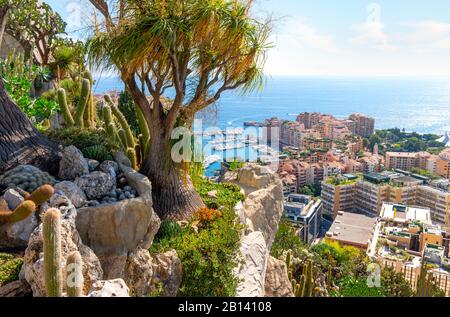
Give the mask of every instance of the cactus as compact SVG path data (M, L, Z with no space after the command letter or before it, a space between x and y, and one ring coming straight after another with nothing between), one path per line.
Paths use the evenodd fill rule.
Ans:
M44 244L43 242L44 256L44 276L46 289L48 297L62 297L62 284L61 253L61 214L59 210L52 208L47 211L43 216L43 236Z
M136 107L136 111L138 122L142 136L142 141L141 139L139 140L141 147L143 155L144 158L145 156L148 148L148 144L150 140L150 133L149 128L146 121L143 113L141 109L137 106Z
M47 184L40 187L28 196L25 197L25 199L33 201L37 206L41 205L52 197L54 192L54 188L50 185Z
M142 163L143 158L142 153L141 147L140 144L136 144L134 151L136 156L137 165L141 165Z
M83 120L85 111L88 104L91 88L91 84L89 80L87 79L83 79L80 94L80 98L79 103L75 116L75 126L83 128L84 124Z
M13 212L7 208L7 204L3 203L0 204L0 223L15 223L24 220L29 217L32 213L36 211L37 208L35 203L30 200L26 200L19 205Z
M114 115L116 117L120 124L126 135L126 144L127 148L133 148L133 150L135 146L135 142L133 134L129 125L125 117L119 109L113 102L110 96L109 95L105 95L104 97L105 101L109 104Z
M66 263L67 289L67 293L68 297L79 297L83 296L84 278L82 273L82 269L83 263L80 253L77 251L73 251L68 257Z
M135 149L131 148L128 148L126 152L127 157L128 157L131 162L131 166L133 169L137 169L138 164Z
M127 143L126 134L124 130L122 129L118 130L118 132L119 140L122 146L122 148L126 149L127 147Z
M0 177L0 187L13 188L19 188L23 190L28 192L32 192L41 186L47 184L54 185L57 181L47 173L42 171L35 167L30 165L22 165L10 170L1 176Z
M62 114L63 117L67 127L73 127L74 123L74 120L70 112L69 105L68 107L67 101L66 92L64 88L60 88L59 90L58 88L58 101Z
M309 260L306 263L303 268L302 274L299 279L298 284L295 279L291 279L292 287L295 297L313 297L313 262ZM288 253L289 259L290 264L290 253Z

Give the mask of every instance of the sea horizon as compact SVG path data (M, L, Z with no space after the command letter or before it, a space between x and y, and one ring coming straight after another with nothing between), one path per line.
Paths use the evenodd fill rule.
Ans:
M225 92L215 107L214 115L208 115L208 109L200 117L205 118L206 126L217 126L224 129L229 126L242 126L245 121L262 121L267 118L276 117L293 121L300 112L319 112L332 115L338 118L344 118L355 112L363 113L376 119L375 129L397 128L419 133L430 133L443 135L446 131L450 131L450 76L429 76L425 77L409 76L339 76L335 75L311 76L288 76L268 75L263 89L246 95L236 92ZM97 80L94 93L99 94L114 90L121 91L125 87L118 77L104 77Z

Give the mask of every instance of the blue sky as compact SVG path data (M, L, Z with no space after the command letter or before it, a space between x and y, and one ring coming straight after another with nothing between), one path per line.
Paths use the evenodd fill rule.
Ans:
M272 42L276 45L269 53L265 72L276 75L297 75L382 76L386 75L409 76L450 76L450 1L446 0L381 0L372 2L363 0L255 0L256 4L255 12L259 15L272 14L276 19ZM45 0L51 5L68 21L70 31L82 28L92 9L84 0L79 1L67 0Z

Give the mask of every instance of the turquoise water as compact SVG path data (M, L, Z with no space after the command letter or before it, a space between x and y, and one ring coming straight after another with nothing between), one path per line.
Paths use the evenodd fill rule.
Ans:
M339 118L343 118L354 112L362 112L375 118L377 129L391 128L396 127L410 131L442 134L446 131L450 131L450 78L412 78L390 77L371 78L341 77L300 77L296 78L278 77L270 77L262 91L243 96L235 92L228 92L223 95L216 107L215 111L209 110L200 116L207 119L203 122L203 126L217 126L223 129L230 126L240 127L246 121L262 121L267 118L273 117L294 120L298 113L305 112L320 112L334 115ZM124 87L118 79L104 79L97 82L96 94L113 89L120 90ZM250 147L243 149L227 151L228 156L236 156L248 158L253 158L257 155ZM210 176L214 170L220 168L220 163L215 163L207 170Z

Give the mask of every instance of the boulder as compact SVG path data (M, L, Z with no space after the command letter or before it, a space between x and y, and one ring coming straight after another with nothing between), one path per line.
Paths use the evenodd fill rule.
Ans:
M167 252L160 254L153 255L152 260L153 272L150 291L155 292L162 288L163 291L161 296L168 297L176 297L179 291L180 285L181 285L183 272L181 260L179 259L176 250L172 250Z
M0 199L3 198L7 203L10 210L15 210L24 200L24 199L20 194L20 193L13 189L8 189Z
M121 279L113 279L115 280L98 281L93 284L89 293L87 296L90 297L129 297L129 290L125 282Z
M89 200L93 200L100 199L112 192L116 187L116 182L111 175L103 172L95 171L90 174L79 177L75 179L75 183L79 188L83 190Z
M85 194L75 183L68 181L64 181L59 183L54 186L55 190L60 191L71 201L76 208L80 208L81 207L86 203L87 199L86 195Z
M59 171L58 177L63 180L72 180L76 178L84 175L89 174L89 168L88 164L81 151L74 146L68 146L63 150L62 154L62 158L60 162Z
M24 281L19 280L7 284L1 287L0 288L0 298L9 297L31 297L32 295L32 291L29 285Z
M242 263L236 268L234 272L239 281L239 282L236 292L236 297L263 297L265 292L264 285L265 281L266 269L268 254L267 246L263 234L257 231L243 237L241 241L240 253L242 258Z
M116 179L119 172L119 164L113 161L105 161L101 163L99 167L99 171L109 174L114 178L112 179Z
M266 270L265 285L265 297L294 297L291 281L289 280L286 263L273 257L269 257Z
M32 233L38 225L38 220L35 214L34 214L19 222L13 223L8 223L0 224L0 247L9 248L23 248L27 247L29 239Z
M160 222L159 218L153 209L153 205L150 181L144 176L131 169L124 171L128 181L139 193L139 197L109 204L105 204L94 207L85 207L78 210L76 224L82 240L84 243L92 248L99 258L105 272L105 278L123 278L127 259L128 253L134 251L138 248L148 249L151 245L155 235L159 231Z
M82 257L83 263L84 288L85 294L89 290L92 284L103 278L103 271L99 260L92 250L82 243L76 228L75 221L77 213L76 209L67 197L59 193L55 193L48 204L47 208L58 208L61 212L62 217L61 226L62 256L62 260L63 272L65 272L65 262L68 255L74 251L79 251ZM34 297L41 297L46 296L43 263L43 248L42 223L32 232L24 257L24 262L20 274L20 279L26 281L31 287Z

